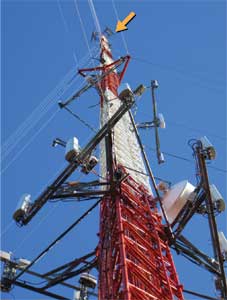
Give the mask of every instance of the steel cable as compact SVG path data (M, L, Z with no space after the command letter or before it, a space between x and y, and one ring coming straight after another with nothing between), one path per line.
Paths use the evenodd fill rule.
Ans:
M35 122L36 118L35 116L36 114L40 114L43 109L48 105L49 98L52 98L53 94L55 94L64 81L68 78L68 76L72 74L73 70L72 68L64 77L56 87L46 96L43 100L34 110L30 115L19 127L3 144L2 149L3 152L8 148L10 144L14 143L15 145L15 140L17 140L21 133L25 132L24 131L28 126L30 122Z
M84 24L80 13L79 8L77 1L78 0L74 0L74 3L76 10L79 20L81 28L85 42L87 47L90 54L91 59L92 57L92 55L88 40Z
M123 43L124 46L127 54L129 54L128 46L123 32L119 33L121 34L121 36ZM116 18L117 22L119 20L119 16L117 10L114 0L112 0L112 4L113 8Z
M59 111L61 109L57 109L47 121L40 127L38 131L33 135L32 136L28 142L21 148L19 152L14 156L12 160L10 160L10 161L5 168L1 170L1 174L3 174L12 164L22 153L34 140L43 129L49 124Z
M76 71L75 70L74 68L68 72L60 82L44 99L35 109L30 115L20 126L4 143L2 147L3 156L2 159L3 159L13 150L23 137L25 137L28 133L41 119L53 105L56 98L57 97L61 96L75 81L75 75L72 74ZM87 55L85 57L81 59L81 64L85 59L85 63L88 60ZM92 48L92 52L94 48L96 51L96 47Z
M63 11L60 0L57 0L57 3L59 11L62 21L64 25L65 30L68 36L69 34L69 28L65 17ZM78 66L78 60L76 52L73 48L73 46L71 42L71 39L68 40L70 40L70 44L72 48L73 53L73 57L77 66Z
M178 155L163 151L161 152L166 155L167 156L168 156L178 159L189 162L190 163L194 164L195 162L192 160ZM207 165L207 167L215 170L218 171L225 173L227 173L227 170L216 167L215 166ZM156 151L156 150L146 145L144 145L146 148L152 151Z
M92 0L88 0L88 5L89 3L90 8L93 18L96 28L96 29L99 34L100 37L102 33L101 31L101 27L100 24L95 8Z
M56 99L51 99L50 101L50 98L54 98L56 97L56 93L58 94L57 96L63 92L63 89L61 87L62 84L65 84L65 79L62 79L64 80L59 83L60 87L55 88L41 103L31 114L19 128L9 139L10 139L7 144L4 144L9 147L11 146L7 145L12 141L12 143L14 146L16 142L17 144L17 139L21 139L20 134L23 133L23 136L22 134L23 137L33 124L37 123L42 116L42 115L46 113L46 112L53 104L54 103L50 103ZM35 117L36 113L39 116ZM31 121L31 124L28 123ZM65 78L68 79L68 77Z

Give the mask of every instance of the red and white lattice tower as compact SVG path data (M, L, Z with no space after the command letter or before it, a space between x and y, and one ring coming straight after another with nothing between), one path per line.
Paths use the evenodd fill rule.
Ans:
M100 210L100 238L98 255L99 259L99 300L169 300L183 299L182 287L179 283L178 278L168 244L164 239L164 230L160 216L154 203L148 177L140 173L145 173L145 168L138 143L134 132L133 132L129 114L127 112L115 126L112 131L109 146L103 141L101 145L101 175L108 180L110 175L106 152L111 146L111 168L115 171L119 168L130 175L117 186L110 196L104 196ZM101 103L101 125L105 124L121 105L121 101L118 97L118 88L123 74L114 71L105 77L101 83L102 92ZM114 62L108 41L105 36L101 36L100 42L101 46L101 59L104 73L108 70L107 66ZM127 172L124 166L128 167ZM137 170L139 173L131 170Z

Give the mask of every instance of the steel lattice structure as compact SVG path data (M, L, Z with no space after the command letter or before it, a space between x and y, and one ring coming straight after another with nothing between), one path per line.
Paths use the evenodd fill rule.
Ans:
M157 210L155 201L152 195L148 180L143 174L145 169L135 132L130 129L131 125L129 113L126 113L109 134L109 139L101 145L102 176L110 179L117 174L126 179L114 185L110 196L104 196L101 206L100 213L99 271L99 299L145 300L160 299L183 299L182 288L179 282L167 241L163 239L165 235L160 216ZM114 71L105 77L101 84L102 93L101 100L101 122L104 124L120 106L121 101L118 97L117 89L122 78ZM106 36L101 36L101 60L110 66L113 60ZM140 172L126 171L125 165Z
M99 200L80 216L34 259L25 266L11 259L8 253L1 253L0 258L5 264L4 272L1 282L1 290L8 292L15 285L37 292L56 299L70 299L49 290L59 284L83 293L76 299L85 300L90 295L97 295L94 291L88 291L88 287L80 280L81 287L70 284L67 280L96 268L99 274L98 284L98 296L99 300L184 300L183 291L190 294L213 300L214 298L183 289L179 281L170 250L170 247L182 254L191 261L211 272L215 277L216 288L220 293L221 299L225 299L227 294L223 257L220 246L215 218L215 209L209 186L209 180L206 168L206 160L210 150L203 147L200 141L193 141L192 147L195 156L200 182L193 192L195 200L187 202L174 222L170 225L163 208L162 199L158 190L137 130L131 110L135 102L136 91L132 92L128 86L122 89L122 80L130 59L128 55L120 58L115 61L112 56L110 47L107 37L103 34L97 36L100 43L100 65L94 68L80 69L79 74L86 78L87 84L63 103L59 103L60 108L64 108L73 114L67 106L90 88L95 88L100 96L100 128L84 148L73 154L64 170L42 192L26 210L21 209L15 220L20 226L28 224L39 211L49 200L69 198L80 199L97 199ZM88 253L42 274L30 270L30 268L86 217L91 212L100 204L99 243ZM182 231L194 214L206 206L214 254L214 259L201 251L182 235ZM66 182L77 168L83 170L98 145L100 145L100 180L81 182ZM19 279L24 273L44 279L44 285L37 287ZM154 187L156 198L152 193L149 176ZM62 146L67 145L63 140L55 139L60 141ZM152 88L152 95L154 101L154 92ZM161 208L163 216L158 212Z

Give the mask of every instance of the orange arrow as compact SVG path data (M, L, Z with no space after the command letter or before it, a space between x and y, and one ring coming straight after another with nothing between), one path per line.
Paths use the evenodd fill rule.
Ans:
M131 13L122 21L118 21L116 27L115 31L118 32L123 31L128 29L126 25L137 15L133 12L129 12Z

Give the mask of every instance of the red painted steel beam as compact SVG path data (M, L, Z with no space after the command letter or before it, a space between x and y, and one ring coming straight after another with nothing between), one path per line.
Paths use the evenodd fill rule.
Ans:
M157 206L157 202L148 190L143 185L139 184L129 175L122 182L115 186L111 194L107 196L103 196L100 208L100 223L98 255L99 267L99 300L183 300L182 287L179 282L177 274L167 241L165 239L166 235L162 223L162 219L158 212ZM102 95L109 90L117 97L118 95L118 88L126 71L130 57L128 57L121 73L112 72L106 76L101 83ZM100 61L106 61L110 62L113 60L107 40L104 36L101 40L101 57ZM119 167L126 176L127 172L115 159L114 171ZM113 62L107 65L103 65L103 72L116 62ZM106 102L111 101L107 92L107 97ZM103 99L101 99L101 109L103 109Z

